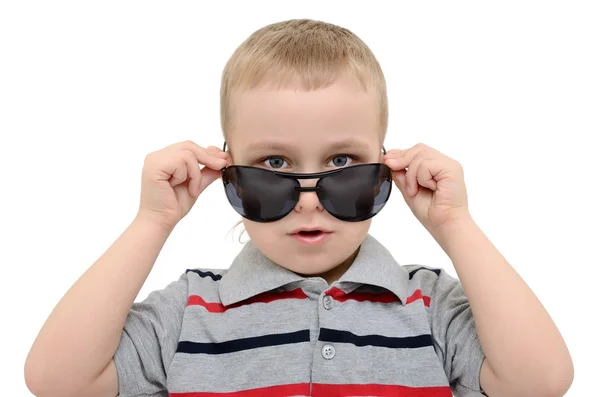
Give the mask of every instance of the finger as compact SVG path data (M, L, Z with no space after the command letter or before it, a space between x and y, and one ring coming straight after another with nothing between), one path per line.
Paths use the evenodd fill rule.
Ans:
M426 159L421 162L419 167L417 170L417 180L418 184L434 191L437 189L437 183L434 178L433 167L435 163L433 159Z
M208 186L216 180L220 178L221 171L214 170L208 167L204 167L200 170L201 176L201 181L199 189L198 195L202 193Z
M187 167L184 160L181 156L172 156L165 170L171 175L169 182L172 187L176 186L184 182L187 178Z
M191 197L195 197L199 194L201 179L200 168L193 153L187 150L183 150L183 157L186 164L188 181L188 191Z
M227 161L227 165L233 165L234 163L231 155L231 151L230 150L224 151L220 148L219 148L212 146L213 147L217 149L219 154L219 157L225 158Z
M387 151L384 155L384 157L394 157L399 154L400 154L409 150L410 149L400 149L394 148L396 149L387 150Z
M393 171L393 178L396 185L398 187L402 194L405 199L409 196L407 189L406 182L406 172L405 170L402 170L398 171Z
M228 165L233 165L234 163L233 159L231 155L231 152L227 152L227 156L226 160Z
M413 160L419 153L418 149L413 147L407 150L392 149L384 155L384 163L392 169L397 171L402 169L406 169Z
M227 153L223 151L219 148L215 146L208 146L206 149L208 153L217 157L222 158L227 158Z
M201 164L209 167L215 170L219 170L223 168L228 164L225 158L220 158L210 154L206 149L190 141L186 141L181 144L181 149L186 149L190 151L195 155L197 162Z
M411 195L418 193L418 187L419 185L417 179L417 172L419 168L422 161L424 160L422 156L416 156L410 163L406 172L406 176L407 192Z

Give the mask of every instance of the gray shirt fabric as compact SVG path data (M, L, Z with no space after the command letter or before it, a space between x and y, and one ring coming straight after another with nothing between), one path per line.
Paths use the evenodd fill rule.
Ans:
M188 397L224 396L235 392L238 397L271 396L380 396L467 397L483 396L479 381L484 354L479 341L469 303L460 282L442 269L413 265L400 266L388 251L372 235L367 235L354 262L345 274L330 286L321 277L302 277L272 262L249 241L227 269L189 269L163 289L151 292L145 300L134 303L127 317L118 349L114 357L118 373L120 397Z

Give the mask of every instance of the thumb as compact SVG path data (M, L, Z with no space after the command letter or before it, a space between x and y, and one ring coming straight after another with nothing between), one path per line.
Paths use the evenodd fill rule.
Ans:
M200 185L198 195L202 193L208 186L216 180L220 178L221 174L221 170L214 170L206 166L201 169Z
M409 196L406 180L406 172L405 170L401 170L399 171L394 171L393 174L393 178L396 185L401 192L405 199Z

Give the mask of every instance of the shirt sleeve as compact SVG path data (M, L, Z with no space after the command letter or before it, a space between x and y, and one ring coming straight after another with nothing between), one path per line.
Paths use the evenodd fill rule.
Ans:
M152 291L145 300L133 304L126 319L118 348L114 356L115 365L117 369L120 397L167 397L167 371L176 351L188 295L188 281L185 273L177 280L172 282L161 290Z
M430 298L431 323L432 335L436 352L441 359L453 393L457 397L480 397L485 396L480 386L480 371L485 357L478 336L473 315L470 304L459 280L451 276L441 268L440 273L433 287Z

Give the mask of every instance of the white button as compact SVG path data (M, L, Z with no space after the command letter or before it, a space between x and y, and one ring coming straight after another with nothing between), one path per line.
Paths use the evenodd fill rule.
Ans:
M323 304L325 309L329 310L333 308L333 300L331 296L327 295L326 295L323 300Z
M326 359L330 360L331 359L335 356L335 348L331 345L324 345L322 349L322 356Z

